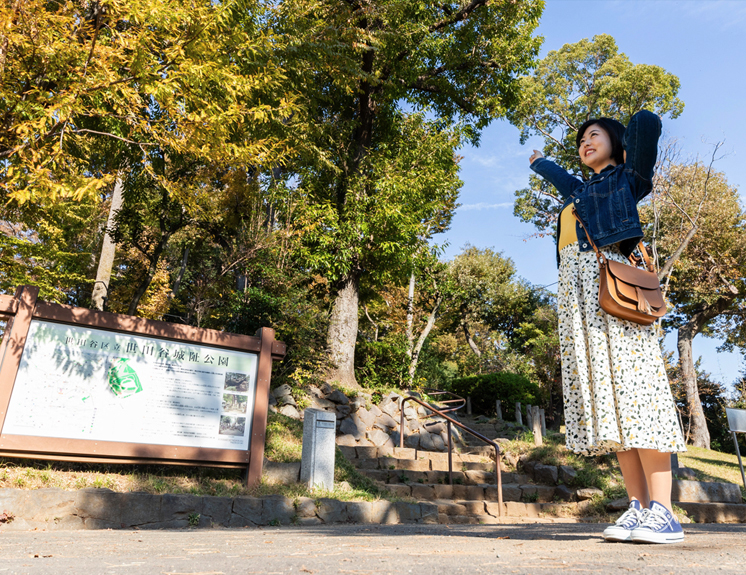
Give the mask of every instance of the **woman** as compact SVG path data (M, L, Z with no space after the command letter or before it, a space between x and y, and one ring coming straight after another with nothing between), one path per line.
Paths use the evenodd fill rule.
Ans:
M643 236L636 204L650 193L661 126L660 118L651 112L641 111L632 118L626 130L620 122L606 118L589 120L580 127L576 140L580 161L594 172L591 178L582 182L535 150L530 159L531 169L554 185L564 200L557 230L557 256L559 268L558 305L567 447L580 454L595 455L616 452L630 501L629 509L603 533L606 540L663 543L683 542L683 530L671 510L671 477L670 453L686 451L654 326L643 326L616 318L601 310L598 301L599 270L593 247L573 215L573 207L598 248L610 259L625 262Z

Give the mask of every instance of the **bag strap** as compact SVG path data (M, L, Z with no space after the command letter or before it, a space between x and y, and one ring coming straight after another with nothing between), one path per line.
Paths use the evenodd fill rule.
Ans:
M598 249L577 213L575 208L573 205L572 212L574 216L586 235L587 238L596 254L600 264L603 263L604 254ZM641 252L646 269L650 272L655 273L655 271L651 261L646 247L641 240L636 248ZM630 255L629 257L630 263L636 267L637 263Z

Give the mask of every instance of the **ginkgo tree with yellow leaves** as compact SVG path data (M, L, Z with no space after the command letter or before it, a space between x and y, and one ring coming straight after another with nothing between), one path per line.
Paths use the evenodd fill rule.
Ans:
M42 283L44 297L60 298L59 289L67 290L90 274L86 267L106 225L100 206L106 206L118 175L121 184L131 172L140 175L141 190L124 190L125 199L137 202L146 189L157 190L179 206L189 220L205 212L205 188L193 181L195 169L201 173L280 162L290 148L285 133L297 106L290 92L283 90L284 74L273 58L275 48L271 34L261 22L263 12L259 2L239 0L233 2L145 1L26 1L4 2L0 9L0 188L5 229L0 248L3 260L14 261L14 273L3 274L2 283L7 289L21 281ZM73 250L38 239L64 236L68 228L89 229L89 239L76 241ZM159 260L157 243L143 255L151 264L135 281L146 289ZM72 269L53 262L76 262ZM177 168L178 163L192 165L191 171ZM39 258L50 260L47 268L39 265ZM66 219L74 213L82 225ZM51 266L55 274L42 273ZM172 169L162 170L163 160Z

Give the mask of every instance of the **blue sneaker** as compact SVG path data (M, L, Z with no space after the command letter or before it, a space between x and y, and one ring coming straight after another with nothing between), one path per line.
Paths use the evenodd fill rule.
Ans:
M618 518L614 525L606 528L603 533L604 540L618 542L631 541L631 534L633 530L640 526L643 520L645 513L639 501L633 499L630 503L627 511Z
M651 501L650 506L640 526L635 529L631 532L631 539L634 542L647 543L676 543L684 540L684 533L681 525L673 514L667 509L656 501Z

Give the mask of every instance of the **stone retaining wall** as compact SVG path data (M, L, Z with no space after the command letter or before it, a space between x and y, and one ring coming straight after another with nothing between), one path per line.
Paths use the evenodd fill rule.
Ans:
M330 499L301 498L294 500L281 496L228 498L206 496L135 493L117 493L110 490L89 488L76 491L56 489L22 490L0 488L0 518L3 512L13 520L0 520L0 532L6 530L54 529L61 530L90 529L168 529L194 527L246 527L295 524L302 525L340 523L347 522L377 524L416 523L438 523L438 506L428 503L394 502L383 500L371 502L347 502Z

